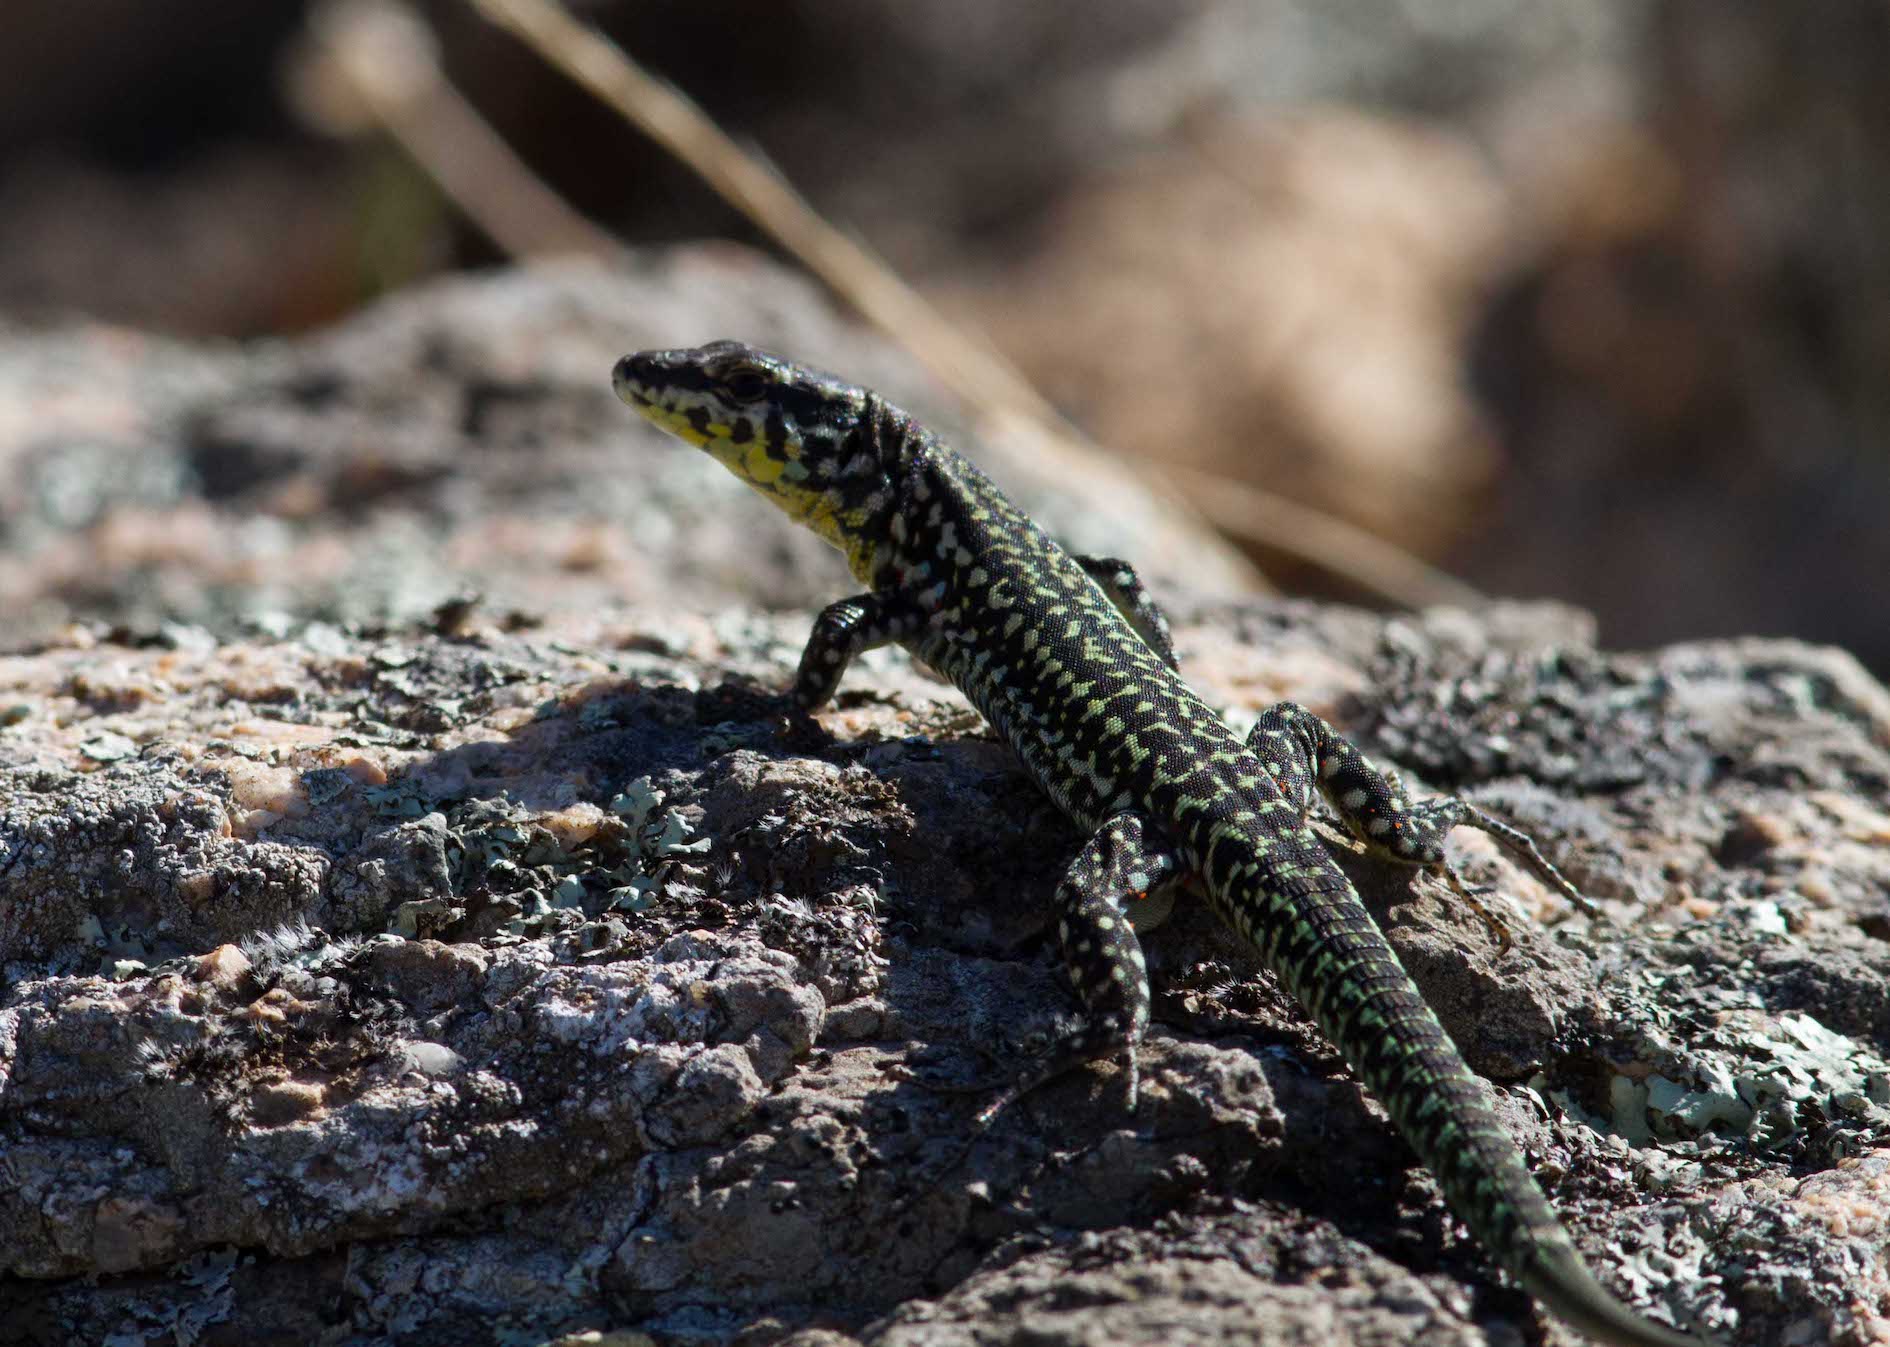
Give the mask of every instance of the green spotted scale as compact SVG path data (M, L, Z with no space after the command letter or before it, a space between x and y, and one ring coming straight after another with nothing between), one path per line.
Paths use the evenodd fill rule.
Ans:
M1345 877L1306 823L1315 790L1368 850L1451 877L1441 842L1453 825L1489 830L1547 881L1578 897L1524 835L1455 798L1414 803L1323 720L1291 702L1270 707L1243 742L1179 677L1166 621L1124 561L1067 554L970 463L876 393L737 342L632 354L615 366L617 395L656 425L698 447L843 552L864 592L829 605L817 618L790 694L807 711L827 703L853 656L895 642L951 680L1011 745L1032 778L1090 836L1054 895L1057 941L1086 1013L1083 1024L1054 1047L1028 1084L1089 1059L1120 1057L1135 1099L1135 1051L1149 1021L1150 997L1139 937L1181 878L1194 877L1215 911L1256 950L1381 1101L1476 1238L1548 1308L1591 1337L1631 1347L1675 1347L1696 1341L1635 1315L1590 1274L1472 1074Z

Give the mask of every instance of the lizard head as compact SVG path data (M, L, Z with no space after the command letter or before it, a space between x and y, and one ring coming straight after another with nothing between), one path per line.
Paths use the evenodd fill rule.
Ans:
M894 486L909 451L909 418L866 390L737 341L720 341L696 348L638 352L620 359L612 372L617 396L661 429L705 450L735 475L846 554L855 577L868 581L887 537L895 502Z

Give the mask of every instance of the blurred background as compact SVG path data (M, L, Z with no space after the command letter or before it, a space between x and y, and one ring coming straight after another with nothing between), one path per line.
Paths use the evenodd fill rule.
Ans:
M985 333L1096 441L1161 465L1289 591L1370 599L1267 541L1278 526L1243 528L1232 479L1344 518L1495 595L1559 597L1596 611L1610 647L1730 634L1788 635L1845 645L1883 675L1890 653L1890 8L1875 0L1756 5L1701 0L1055 0L676 0L594 0L575 9L693 97L952 315ZM568 219L500 239L347 96L307 34L333 14L289 0L8 0L0 25L0 321L12 330L85 318L205 340L302 333L428 277L596 243ZM415 7L446 78L576 216L633 245L718 237L768 246L696 178L466 5L442 1Z

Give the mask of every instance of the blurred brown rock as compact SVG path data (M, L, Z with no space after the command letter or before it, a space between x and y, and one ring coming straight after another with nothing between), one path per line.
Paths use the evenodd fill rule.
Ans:
M1351 519L1417 552L1437 552L1460 534L1487 486L1496 461L1475 406L1454 376L1459 350L1504 241L1501 190L1472 152L1446 135L1337 110L1263 122L1217 118L1197 126L1185 144L1093 180L1067 194L1028 249L1000 269L952 290L953 299L1105 444L1252 482Z

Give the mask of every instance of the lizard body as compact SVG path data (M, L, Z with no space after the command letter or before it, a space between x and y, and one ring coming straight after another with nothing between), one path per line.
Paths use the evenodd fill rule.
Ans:
M790 694L807 711L829 700L849 659L867 649L898 642L953 682L1010 744L1035 782L1090 836L1055 893L1057 942L1087 1013L1084 1025L1057 1044L1038 1080L1079 1061L1120 1056L1135 1100L1135 1050L1149 1022L1149 987L1135 927L1149 895L1193 875L1218 914L1254 948L1381 1101L1476 1238L1548 1308L1589 1336L1628 1347L1677 1347L1698 1342L1630 1312L1593 1278L1490 1106L1486 1087L1468 1068L1347 879L1306 824L1315 789L1371 851L1448 874L1441 841L1452 825L1490 830L1550 882L1574 891L1523 835L1455 798L1414 803L1320 718L1289 702L1268 709L1244 742L1178 676L1165 622L1124 562L1068 555L971 464L877 394L735 342L698 348L627 355L613 371L617 394L656 425L707 451L752 487L841 550L865 592L829 605L818 617Z

